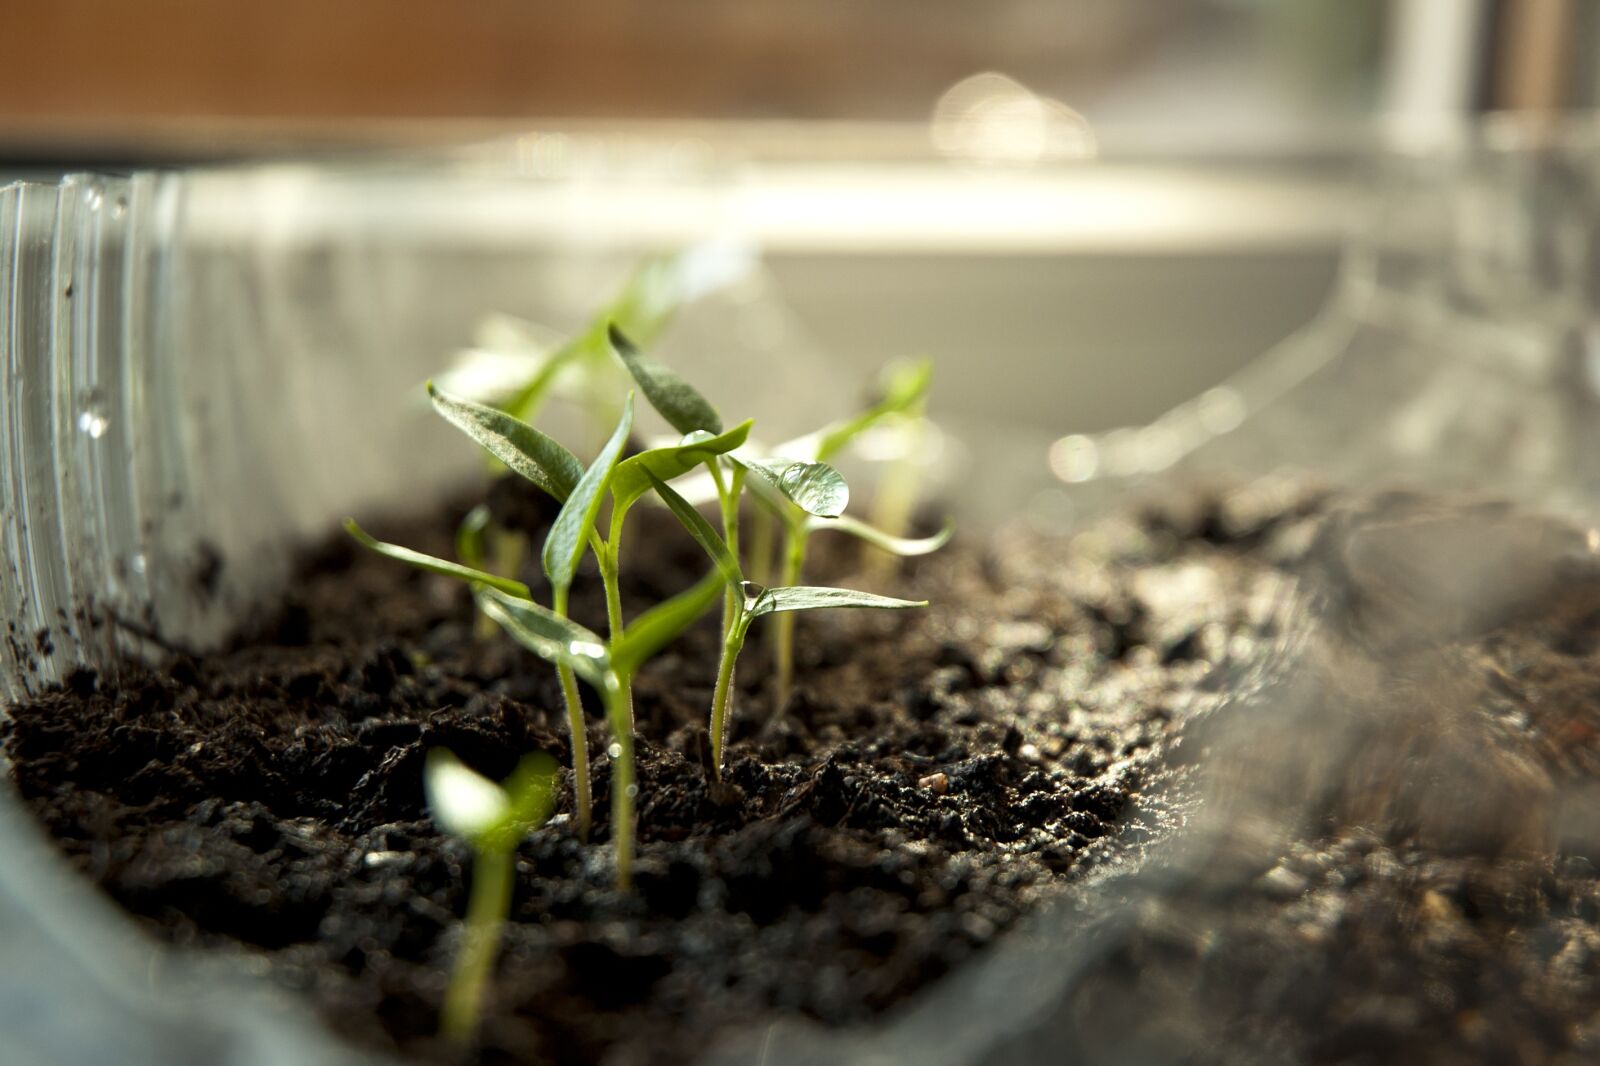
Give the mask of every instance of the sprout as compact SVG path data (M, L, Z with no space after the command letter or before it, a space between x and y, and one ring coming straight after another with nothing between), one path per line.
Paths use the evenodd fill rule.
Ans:
M640 665L707 611L721 588L721 581L704 581L639 616L637 638L630 640L621 613L619 582L621 536L628 509L650 489L650 475L674 477L746 441L751 422L714 436L694 433L679 444L620 458L632 421L632 395L624 402L623 416L595 461L586 470L562 445L503 411L442 394L429 385L429 395L439 412L512 470L562 502L562 508L547 535L541 558L553 592L550 609L535 603L526 584L483 570L482 530L487 520L475 510L457 532L457 549L465 561L459 564L372 539L351 520L345 524L351 535L371 550L419 568L472 583L480 611L538 656L557 666L572 744L576 814L579 835L586 835L592 823L587 737L577 685L580 678L601 693L617 754L612 788L612 829L620 884L627 885L631 867L633 816L633 721L630 682ZM571 586L584 551L593 548L606 595L610 636L605 640L566 618ZM607 494L610 498L609 534L602 539L595 522Z
M542 753L525 757L508 780L498 785L466 767L447 750L430 750L424 769L424 784L430 810L442 828L472 845L474 861L464 938L441 1009L441 1034L456 1045L469 1045L476 1030L484 989L495 960L512 899L514 856L518 843L547 820L553 807L555 762Z
M783 529L784 540L776 583L787 586L801 582L811 532L830 529L849 534L891 555L903 557L932 553L947 543L954 529L948 524L934 536L923 538L900 537L914 491L914 469L907 474L895 467L882 479L877 496L880 515L890 524L876 527L843 514L849 496L845 481L827 461L864 434L892 427L907 433L920 422L931 377L931 362L922 360L890 367L883 375L883 397L860 413L779 447L780 455L804 457L745 460L748 467L762 476L755 494ZM781 713L792 689L794 670L794 615L778 614L769 630L774 666L774 714ZM765 578L770 568L770 517L757 527L757 542L752 553L757 572Z
M783 457L753 458L734 453L708 457L706 464L721 512L723 542L733 559L740 556L739 500L749 471L755 473L754 494L784 528L785 537L779 586L799 586L810 534L819 529L834 529L853 535L884 551L901 556L925 555L943 546L953 533L950 525L931 537L915 539L898 536L842 514L849 501L849 487L840 473L825 461L864 433L894 419L920 418L931 376L931 364L924 359L886 372L883 398L859 414L783 446L783 452L810 453L811 459ZM721 418L710 402L673 370L641 352L614 324L609 331L612 346L652 406L680 432L709 434L721 430ZM793 679L794 617L785 610L773 621L774 709L779 712L787 702ZM766 578L771 554L769 524L761 524L751 554L760 577ZM730 583L724 596L723 635L725 640L740 612L735 587Z
M927 606L927 601L909 601L841 588L801 586L766 588L746 580L730 547L695 508L663 481L652 477L652 487L711 558L726 586L736 593L732 621L726 626L710 717L710 730L714 775L720 780L735 666L751 622L764 615L812 609L846 607L902 609Z

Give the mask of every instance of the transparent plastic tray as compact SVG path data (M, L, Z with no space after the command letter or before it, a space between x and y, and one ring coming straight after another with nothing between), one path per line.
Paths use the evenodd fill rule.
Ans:
M395 214L420 187L493 217L505 182L398 163L389 168L269 168L70 179L0 189L0 625L0 699L54 683L78 667L214 643L283 581L291 548L328 531L337 515L434 499L473 463L415 400L416 388L486 309L506 307L570 324L658 233L574 234L535 255L454 246L447 231L423 240ZM1074 521L1169 478L1305 472L1358 487L1393 482L1503 494L1580 517L1595 513L1600 334L1595 324L1600 136L1584 123L1541 135L1498 125L1388 152L1377 169L1370 210L1349 242L1337 292L1322 316L1239 375L1146 427L1058 441L1036 484ZM0 818L0 1041L42 1063L157 1062L301 1063L359 1060L244 976L152 947L66 871L8 797ZM1104 1033L1071 1011L1073 982L1118 935L1132 904L1086 912L1064 903L873 1031L829 1034L790 1024L756 1035L763 1063L1054 1061L1072 1050L1085 1061L1179 1058L1184 1032L1155 1041ZM731 327L759 334L783 308L770 292L745 290L686 320L671 357L692 371L698 358L740 387L784 395L788 411L830 410L813 374L761 381L766 369L717 364L716 340ZM723 232L735 174L701 166L686 178L674 231ZM1121 886L1107 898L1135 900L1167 893L1193 865ZM611 160L607 180L625 188L631 160ZM597 196L608 186L579 175L572 196ZM1210 845L1198 830L1190 854L1202 865Z

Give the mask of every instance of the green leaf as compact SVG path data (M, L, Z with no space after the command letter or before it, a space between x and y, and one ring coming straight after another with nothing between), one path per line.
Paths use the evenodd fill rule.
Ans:
M537 828L549 819L555 805L555 782L558 769L555 760L546 753L538 752L523 757L511 775L501 784L510 801L510 822L522 835Z
M458 527L455 541L457 556L465 564L481 571L484 567L486 555L484 544L485 534L491 519L491 514L487 505L479 504L471 509L463 519Z
M621 674L630 675L705 614L719 600L726 583L721 570L713 569L697 584L642 613L628 626L622 639L611 646L611 656L614 667Z
M924 403L931 380L932 364L928 358L890 365L881 375L883 398L857 415L830 425L815 434L815 458L820 461L830 459L858 436L888 416L912 413Z
M943 547L953 536L953 524L949 522L936 534L922 538L905 538L892 535L848 515L832 519L814 518L807 520L805 527L808 531L834 530L854 536L881 549L902 557L919 556L929 554Z
M555 588L565 588L570 586L586 546L606 488L632 427L633 402L631 391L626 400L622 416L611 436L564 503L546 538L543 551L544 570Z
M849 488L842 475L831 465L821 462L808 462L784 458L743 460L744 465L758 474L789 500L809 514L827 518L835 518L842 514L849 501Z
M723 433L723 424L714 407L697 391L671 369L643 353L613 324L607 328L610 343L654 409L679 432L685 434L700 430L715 434Z
M430 381L427 386L430 398L441 415L464 432L507 466L558 500L565 501L583 475L583 467L572 453L549 437L504 411L439 393Z
M701 432L687 434L680 444L650 449L632 456L619 463L611 481L611 489L616 506L625 509L652 488L649 473L662 481L668 481L694 469L713 457L743 446L753 425L753 420L747 420L741 424L714 436Z
M842 588L803 586L790 586L764 589L749 608L751 618L778 612L831 608L866 608L899 609L927 607L927 601L910 601Z
M738 563L721 537L705 518L679 494L647 469L653 487L685 528L707 553L715 564L724 581L736 586L743 582L743 575Z
M527 649L548 662L569 667L573 672L598 690L606 691L612 682L609 657L602 639L592 631L529 600L516 598L493 588L481 588L477 594L480 609Z
M680 308L684 296L680 268L681 255L649 256L633 271L622 289L607 309L607 318L642 344L651 344Z
M377 553L420 569L459 579L498 590L513 597L527 599L530 595L527 586L520 582L457 563L424 554L402 546L376 540L368 534L352 519L346 518L345 528L350 535L364 546Z
M595 337L591 331L569 339L547 357L529 379L499 406L514 417L531 422L537 414L545 398L560 375L594 346Z

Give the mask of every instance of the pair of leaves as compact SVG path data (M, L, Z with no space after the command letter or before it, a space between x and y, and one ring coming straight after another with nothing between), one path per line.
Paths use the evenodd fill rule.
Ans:
M746 422L736 442L723 433L721 417L708 400L676 372L640 351L614 323L609 330L611 345L654 409L687 439L697 434L707 434L708 454L669 469L662 463L640 461L640 467L648 465L650 474L663 482L686 472L715 454L722 454L744 445L751 422ZM848 484L839 472L827 463L780 458L737 460L808 514L832 518L842 514L849 500ZM630 471L627 489L629 502L650 487L641 470ZM708 447L714 440L718 446L713 454Z
M585 470L573 454L553 439L502 410L442 394L429 383L429 395L440 414L521 476L564 504L545 542L543 558L545 569L554 586L570 586L605 491L609 488L618 511L615 521L651 487L646 470L664 479L677 477L715 456L743 445L753 423L748 420L726 432L690 431L680 444L651 450L620 460L632 423L632 401L625 405L623 416L596 460Z
M653 487L691 536L711 558L724 582L741 590L746 600L745 609L749 619L776 612L842 607L901 609L927 606L927 601L910 601L847 589L809 586L792 586L764 589L745 581L739 564L720 535L696 508L660 479L653 479Z

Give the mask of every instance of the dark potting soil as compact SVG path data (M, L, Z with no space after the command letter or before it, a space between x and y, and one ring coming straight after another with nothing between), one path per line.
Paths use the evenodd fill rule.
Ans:
M1231 642L1258 638L1275 565L1215 539L1129 535L1119 542L1087 539L1074 549L1028 536L954 546L906 566L891 584L860 571L853 548L816 537L818 576L935 601L925 613L831 612L799 619L798 692L779 718L770 706L766 647L755 634L742 660L726 787L709 784L703 756L717 641L712 618L650 664L636 680L640 793L636 892L615 891L606 823L608 777L600 716L589 708L597 829L585 844L562 814L520 847L515 905L482 1027L482 1062L689 1062L721 1031L792 1011L836 1026L867 1021L970 957L1037 904L1094 867L1136 861L1184 812L1156 786L1175 699L1201 682ZM495 779L532 749L570 757L554 672L499 635L476 636L466 589L360 551L340 535L307 560L272 617L225 652L73 681L15 710L6 740L20 792L74 862L163 941L253 953L278 981L310 994L333 1029L365 1045L448 1058L432 1038L471 871L466 847L439 832L424 811L420 772L426 750L441 745ZM664 522L642 521L628 543L629 613L694 581L705 567L698 548ZM429 521L375 525L377 535L447 555L456 513ZM504 488L493 501L504 519L537 529L550 515ZM604 607L594 596L574 603L574 616L598 626ZM1256 536L1291 535L1294 521L1273 514Z
M816 578L933 600L927 612L833 612L800 618L798 694L779 717L769 703L766 649L755 635L742 660L726 786L710 784L703 757L717 641L712 618L663 653L637 679L640 845L634 893L617 893L607 843L605 738L596 707L590 710L597 831L582 843L563 814L519 848L515 905L485 1010L481 1062L690 1062L720 1035L792 1012L838 1027L869 1021L977 953L1029 911L1098 870L1141 864L1193 810L1193 759L1167 758L1190 710L1216 702L1229 660L1248 660L1275 638L1287 576L1304 565L1327 497L1296 489L1198 497L1189 506L1107 523L1069 542L1016 531L909 562L890 584L859 568L853 547L817 537ZM357 1043L427 1059L450 1058L432 1036L466 898L471 857L427 818L420 781L424 754L439 745L497 779L532 749L569 758L555 674L501 636L475 635L469 595L460 585L362 552L339 536L305 561L281 606L224 653L89 676L14 709L5 740L20 793L74 863L162 941L248 954L279 982L307 993L333 1029ZM677 529L643 515L627 546L629 614L699 578L704 557ZM445 555L457 513L426 521L372 525L374 534ZM536 529L550 516L503 489L494 502L504 518ZM596 626L604 616L591 579L573 614Z

